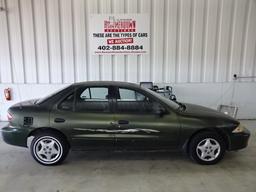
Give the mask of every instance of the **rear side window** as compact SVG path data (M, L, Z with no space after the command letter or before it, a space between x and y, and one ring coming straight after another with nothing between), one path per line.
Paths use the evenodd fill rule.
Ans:
M81 112L110 112L109 99L109 88L107 87L88 87L84 88L81 88L77 90L76 103L76 111Z
M86 88L80 95L80 99L84 100L97 101L101 101L108 100L108 88L102 87L95 87L91 88Z

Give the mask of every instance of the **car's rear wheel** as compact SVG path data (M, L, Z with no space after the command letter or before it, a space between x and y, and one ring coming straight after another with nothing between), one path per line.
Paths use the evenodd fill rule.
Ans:
M31 148L31 153L34 159L41 164L46 165L54 165L59 164L63 161L64 161L69 151L69 147L67 142L66 141L60 134L52 132L42 132L40 133L35 135L34 139L32 140L30 150Z
M223 140L221 136L214 132L201 132L194 136L191 141L189 145L189 154L190 158L200 164L206 165L210 165L218 163L224 156L226 148L225 146L225 142Z

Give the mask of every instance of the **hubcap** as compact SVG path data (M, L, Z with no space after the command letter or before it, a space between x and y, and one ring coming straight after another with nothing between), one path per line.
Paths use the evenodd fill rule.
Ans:
M206 161L212 161L216 159L219 155L221 150L220 145L215 139L209 138L207 138L203 140L198 144L196 149L197 155L201 160Z
M36 157L39 161L44 163L49 164L57 162L60 158L63 152L62 146L61 145L59 141L52 137L46 136L45 137L41 137L41 138L37 140L34 146L34 152Z

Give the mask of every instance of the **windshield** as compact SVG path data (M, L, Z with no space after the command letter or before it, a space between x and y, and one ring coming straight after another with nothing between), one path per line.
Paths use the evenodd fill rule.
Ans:
M142 87L141 88L153 95L159 99L163 101L174 109L178 109L180 107L179 104L167 98L160 94L153 91L149 89L146 89Z
M63 88L59 89L56 91L52 93L51 94L39 99L34 103L36 104L40 104L44 102L53 96L60 92L68 87L70 87L68 86L70 85L66 86Z

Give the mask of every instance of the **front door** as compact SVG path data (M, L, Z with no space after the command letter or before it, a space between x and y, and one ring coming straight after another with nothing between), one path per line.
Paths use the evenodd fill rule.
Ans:
M167 107L157 102L154 98L150 98L137 90L119 87L117 91L115 103L115 122L117 127L115 137L116 135L117 146L121 149L151 150L158 149L171 149L177 147L179 138L179 134L180 126L175 113L167 109Z

